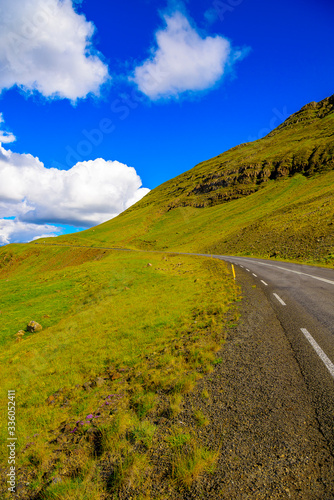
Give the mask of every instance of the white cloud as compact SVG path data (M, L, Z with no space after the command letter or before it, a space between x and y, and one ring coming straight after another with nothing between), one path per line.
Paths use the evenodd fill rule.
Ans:
M3 143L7 143L14 142L16 139L16 137L11 133L4 131L0 130L0 144ZM0 125L4 122L2 113L0 113Z
M35 223L60 223L88 227L105 221L117 215L143 197L149 190L141 187L141 181L134 168L125 165L116 161L107 161L102 158L78 163L69 170L61 170L53 168L48 169L36 158L30 155L14 153L0 148L0 217L17 216L23 221Z
M92 37L94 33L94 25L83 16L76 13L70 0L0 0L0 92L17 85L26 91L37 91L46 97L68 98L73 101L77 99L86 97L89 93L98 94L101 86L108 78L108 67L101 61L100 54L95 51L92 42Z
M181 93L189 91L201 91L211 88L219 81L234 62L241 57L242 52L236 54L228 40L220 36L208 36L204 38L193 28L187 18L181 12L177 11L169 16L164 16L167 27L163 30L159 30L156 34L157 47L151 50L151 57L142 64L135 68L133 79L138 86L139 90L148 96L153 101L161 98L178 97Z
M39 238L56 236L59 231L58 227L47 225L40 225L25 223L21 221L17 220L12 220L0 219L0 246L12 243L22 242L23 241L28 242Z
M77 163L69 170L61 170L54 168L47 169L40 160L32 155L15 153L5 148L0 145L0 244L7 243L18 237L24 235L23 242L40 234L54 233L55 229L48 224L67 224L79 227L89 227L106 221L114 217L142 198L150 190L142 187L141 179L133 168L116 161L107 161L101 158ZM7 217L15 217L15 221L3 219Z

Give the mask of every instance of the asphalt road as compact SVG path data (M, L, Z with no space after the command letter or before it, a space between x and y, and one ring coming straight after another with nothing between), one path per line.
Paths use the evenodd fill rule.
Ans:
M334 454L334 270L304 265L250 258L222 256L215 257L235 264L236 280L239 273L249 273L254 282L254 286L261 287L268 299L275 313L285 332L310 393L316 412L319 425L319 429L325 438L332 453Z

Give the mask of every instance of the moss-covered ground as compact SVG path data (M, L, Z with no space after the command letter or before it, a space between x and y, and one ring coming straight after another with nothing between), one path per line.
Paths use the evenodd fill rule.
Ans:
M136 489L146 477L148 489L150 480L148 450L157 445L154 440L157 419L174 417L182 404L182 395L191 389L202 374L211 370L218 350L223 342L228 310L238 298L238 291L225 264L212 259L177 255L20 245L3 247L0 253L1 266L0 275L1 344L0 369L5 376L0 380L1 441L6 442L7 435L6 416L8 390L16 390L16 447L19 487L23 498L56 498L97 499L110 497L125 488ZM206 470L213 467L214 450L199 450L192 456L196 446L193 442L189 453L177 453L177 460L185 463L195 460L194 466ZM15 340L17 330L24 330L31 319L43 325L43 331L36 333L25 333L21 340ZM1 451L1 462L5 465L8 451L4 446ZM189 473L184 472L186 482L190 482Z

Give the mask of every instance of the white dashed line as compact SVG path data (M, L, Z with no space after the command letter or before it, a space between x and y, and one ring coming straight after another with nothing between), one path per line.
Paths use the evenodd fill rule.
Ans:
M249 272L250 272L250 270L246 268L246 271Z
M244 266L240 265L241 268L244 268Z
M268 285L265 281L261 280L261 281L265 286L269 286Z
M254 277L257 277L257 275L253 273L252 273Z
M273 294L276 298L282 305L286 306L286 303L275 293Z
M317 343L308 331L307 329L301 327L301 331L312 346L329 371L332 377L334 378L334 365L324 352Z

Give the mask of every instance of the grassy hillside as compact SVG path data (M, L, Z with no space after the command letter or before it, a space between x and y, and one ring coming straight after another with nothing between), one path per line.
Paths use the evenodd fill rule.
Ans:
M97 246L121 246L132 248L235 254L242 254L294 260L333 266L334 222L333 194L334 168L334 96L318 103L310 103L289 118L285 122L263 139L236 147L204 163L156 188L138 203L116 218L92 229L73 235L56 238L52 243Z
M190 390L203 373L210 373L225 335L230 307L238 298L238 291L224 263L209 259L172 255L161 255L137 252L114 252L105 250L32 247L28 245L11 245L0 250L0 284L1 336L0 372L7 375L0 380L1 442L7 442L7 390L16 390L16 442L18 499L58 499L97 500L114 497L121 489L135 498L134 489L143 483L149 491L151 482L149 455L172 433L172 423L180 410L183 394ZM214 466L217 450L204 449L185 428L192 449L176 454L180 462L174 463L173 439L167 447L170 473L166 480L172 483L189 459L194 461L183 480L190 484L194 475L203 473ZM1 498L12 498L6 491L8 449L2 446L0 458L2 466L0 493ZM43 325L43 331L30 334L25 327L32 319ZM25 331L20 341L15 335L18 330ZM164 420L164 431L158 430L160 418Z

